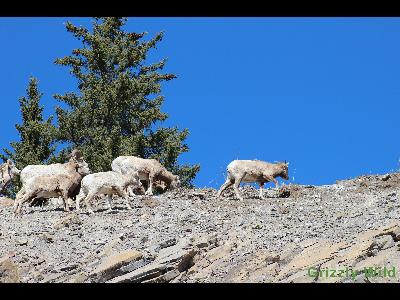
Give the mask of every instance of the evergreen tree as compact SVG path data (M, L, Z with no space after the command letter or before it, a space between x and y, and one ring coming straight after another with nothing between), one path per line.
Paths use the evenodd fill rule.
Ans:
M199 165L179 165L177 161L179 155L190 150L184 142L188 134L187 128L180 132L177 128L155 128L169 116L160 109L165 98L160 94L162 82L177 78L172 74L163 74L159 72L165 65L165 59L153 64L145 65L148 52L162 40L163 32L146 41L141 40L147 33L127 33L122 28L126 24L127 18L108 17L106 18L94 18L91 31L83 27L78 27L67 21L66 30L83 43L83 48L74 49L71 55L55 60L56 64L70 67L70 71L77 81L79 93L70 92L63 95L53 96L68 107L56 107L59 129L59 140L68 143L67 152L75 147L80 149L93 172L109 170L112 160L121 155L133 155L145 158L156 158L168 169L180 176L184 185L189 186L199 170Z
M4 161L11 159L15 164L18 169L22 170L25 166L35 164L44 164L52 155L55 150L54 141L56 130L52 123L52 116L44 122L43 115L43 107L39 103L42 96L38 89L38 82L36 78L31 77L26 91L28 97L22 97L19 99L20 109L22 116L22 124L15 125L20 137L20 141L10 143L12 149L2 149L5 154L0 154L0 158ZM8 196L13 196L20 187L19 177L16 176L7 192Z

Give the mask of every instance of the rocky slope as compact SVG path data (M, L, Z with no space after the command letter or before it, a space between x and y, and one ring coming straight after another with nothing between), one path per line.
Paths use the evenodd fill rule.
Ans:
M227 190L224 200L217 200L215 189L179 189L155 197L139 196L131 201L132 211L126 210L123 201L115 198L112 211L108 211L106 200L99 200L94 215L87 215L84 211L78 214L73 210L66 214L56 202L40 207L25 206L21 217L14 218L12 214L12 200L0 198L0 282L352 282L400 282L400 201L400 172L385 175L363 176L350 180L339 181L334 185L318 186L288 185L279 191L267 189L265 200L259 199L257 190L249 186L240 188L246 199L242 202L234 199L233 191ZM375 275L362 273L364 269L377 271Z

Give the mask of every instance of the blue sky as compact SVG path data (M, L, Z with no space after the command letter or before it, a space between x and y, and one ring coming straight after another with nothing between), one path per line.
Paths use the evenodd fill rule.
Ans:
M165 71L176 74L179 78L165 84L163 90L166 100L163 109L171 117L164 125L190 129L190 135L187 142L191 150L180 158L180 162L201 163L201 170L194 183L199 187L217 187L223 183L227 164L234 159L260 159L268 161L289 160L290 182L305 184L327 184L364 174L385 173L399 169L400 148L399 129L400 95L400 18L165 18L130 18L125 30L138 32L147 31L151 37L158 31L165 31L165 38L149 56L149 63L167 56L168 62ZM29 76L38 77L46 116L53 114L56 103L52 94L75 90L74 81L66 68L53 64L54 59L67 55L81 44L65 31L63 23L70 19L74 24L89 26L90 18L0 18L0 87L0 99L2 115L0 119L0 148L8 147L8 143L18 138L14 125L20 121L18 98L24 95Z

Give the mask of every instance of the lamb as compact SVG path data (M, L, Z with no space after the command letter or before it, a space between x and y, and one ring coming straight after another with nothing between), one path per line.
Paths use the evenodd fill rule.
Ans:
M217 198L219 198L225 189L232 185L237 198L243 201L243 198L240 194L238 188L241 182L257 182L260 187L260 198L263 198L263 185L267 182L274 182L277 189L279 185L278 182L275 178L280 177L286 180L289 180L288 171L288 163L284 162L270 163L258 160L233 160L227 167L227 180L221 187L217 194Z
M17 194L13 212L17 215L21 213L22 203L33 200L36 198L44 198L46 199L54 197L62 197L64 202L64 211L69 211L68 201L70 200L72 194L79 185L83 177L87 174L89 170L81 166L79 162L71 161L63 165L65 173L53 175L43 175L35 176L25 181L22 188Z
M0 194L2 194L14 177L16 175L20 175L21 171L17 168L16 167L11 160L7 160L5 164L0 165Z
M120 156L113 160L111 167L113 171L123 174L127 174L128 172L137 171L139 174L140 180L148 181L148 187L144 195L153 195L153 186L156 181L161 181L165 183L166 189L174 189L180 186L180 181L179 176L173 174L169 171L159 162L155 159L144 159L139 157L131 156Z
M79 205L80 201L84 199L84 202L86 205L90 214L94 214L90 204L91 200L96 196L103 194L108 195L109 207L111 211L111 196L116 194L125 199L127 209L130 210L131 208L129 204L128 196L126 190L128 186L132 188L137 188L142 186L139 179L139 175L137 171L131 172L125 175L112 171L106 172L101 172L88 175L84 177L81 183L81 189L79 194L76 198L76 209L78 212L80 208Z

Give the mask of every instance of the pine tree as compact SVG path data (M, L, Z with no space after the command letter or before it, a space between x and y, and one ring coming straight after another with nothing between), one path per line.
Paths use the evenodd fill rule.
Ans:
M185 140L189 133L187 129L181 131L177 128L164 128L159 126L161 122L166 120L168 115L160 110L165 98L161 94L161 83L176 78L174 74L163 74L159 72L165 65L165 59L153 64L146 65L147 52L156 46L163 38L162 32L147 41L141 40L147 33L127 33L122 28L127 23L127 18L108 17L106 18L94 18L92 31L83 27L78 27L67 21L66 30L83 43L83 48L74 49L71 55L55 60L56 64L70 67L71 74L77 79L79 93L72 92L53 96L60 102L66 104L66 108L57 107L56 111L59 125L59 140L69 145L66 152L75 147L80 149L93 172L109 170L112 160L121 155L133 155L141 157L158 159L166 168L179 175L184 185L189 186L199 170L199 165L179 165L177 160L180 154L189 150Z
M43 119L43 106L40 106L40 100L42 96L38 89L38 81L35 77L30 77L28 86L26 90L27 96L19 98L20 109L22 116L22 124L15 125L20 137L20 141L10 143L12 149L2 149L5 154L0 154L0 158L4 161L11 159L15 164L18 169L22 170L25 166L35 164L44 164L53 154L55 150L54 141L56 130L52 123L52 116L46 120ZM16 176L7 192L8 196L14 196L16 192L20 188L20 184L18 176Z

